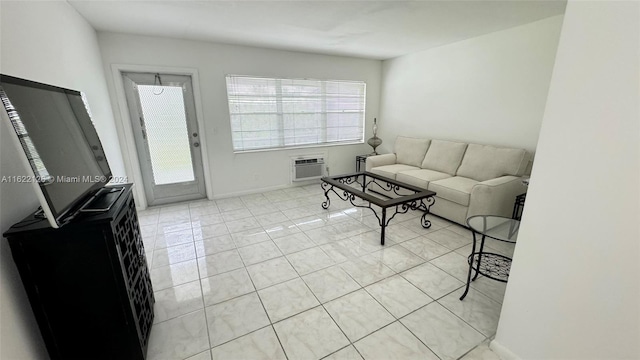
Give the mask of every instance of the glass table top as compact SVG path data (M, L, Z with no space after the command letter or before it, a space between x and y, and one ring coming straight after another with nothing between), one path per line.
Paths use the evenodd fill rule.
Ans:
M489 215L476 215L478 216L473 216L467 219L467 223L471 229L477 233L482 234L497 240L509 242L516 242L520 225L520 221L505 217Z

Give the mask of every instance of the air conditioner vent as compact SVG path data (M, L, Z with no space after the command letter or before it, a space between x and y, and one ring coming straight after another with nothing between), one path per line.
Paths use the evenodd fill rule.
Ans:
M318 179L324 176L324 157L310 157L304 158L301 157L293 159L292 164L292 181L300 181Z

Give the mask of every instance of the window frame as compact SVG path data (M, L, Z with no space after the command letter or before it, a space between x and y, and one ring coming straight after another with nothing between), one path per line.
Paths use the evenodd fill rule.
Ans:
M250 75L225 74L225 89L227 97L227 104L229 112L229 121L233 154L246 153L311 148L364 144L366 140L365 136L366 118L367 82L363 80L342 80L326 79L304 78L296 78L261 76ZM230 81L234 78L246 78L271 80L277 83L275 96L276 102L276 112L265 112L264 115L275 115L278 119L279 145L275 146L235 149L234 129L232 106L232 96L230 96ZM320 82L321 91L320 95L322 111L318 112L314 112L314 114L320 114L322 127L317 128L324 133L324 142L312 143L303 143L292 145L286 145L285 129L283 117L287 114L283 111L283 99L287 96L283 96L281 82L284 81L309 81ZM362 110L356 110L351 113L360 114L359 125L359 139L351 139L327 142L327 114L332 113L327 108L327 99L326 85L329 83L338 83L357 84L362 86L361 90L362 94L357 99L362 105ZM343 109L341 113L349 113ZM302 112L294 114L304 114Z

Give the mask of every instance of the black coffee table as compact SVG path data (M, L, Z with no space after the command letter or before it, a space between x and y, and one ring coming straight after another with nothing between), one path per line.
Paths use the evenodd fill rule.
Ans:
M435 192L372 173L368 172L355 173L321 178L321 186L327 199L321 205L326 210L330 205L329 193L333 191L341 200L348 201L355 207L367 208L371 209L376 217L381 228L381 245L385 244L385 230L390 221L398 214L403 214L411 210L420 210L424 212L421 218L421 224L423 228L429 228L432 224L426 217L429 213L429 209L435 202ZM388 196L371 190L373 184L392 195ZM365 205L355 203L356 198L363 200ZM388 217L387 211L390 207L395 211ZM380 215L372 206L372 204L380 208Z

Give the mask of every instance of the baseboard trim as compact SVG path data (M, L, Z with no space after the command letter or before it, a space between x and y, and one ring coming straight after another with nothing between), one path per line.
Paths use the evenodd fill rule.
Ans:
M316 184L320 187L321 180L315 179L314 180L302 181L291 184L279 185L267 187L253 189L241 191L226 193L222 194L218 194L209 200L216 200L234 197L238 197L260 193L298 187L306 186Z
M495 340L495 339L490 342L489 347L494 353L498 355L501 360L523 360L507 348Z

